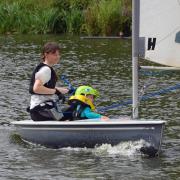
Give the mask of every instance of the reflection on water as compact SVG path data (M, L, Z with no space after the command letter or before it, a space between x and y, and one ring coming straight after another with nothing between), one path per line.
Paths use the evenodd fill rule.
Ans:
M12 142L9 137L13 127L1 126L0 131L1 136L0 145L0 178L3 179L103 179L149 179L153 178L160 179L176 179L179 177L180 153L180 136L179 132L180 116L180 100L179 91L177 91L145 101L140 103L140 113L142 118L157 119L167 120L165 131L161 157L152 159L145 158L136 152L136 145L125 144L114 147L106 145L93 149L49 149L44 147L34 146L28 146ZM92 85L100 91L101 95L96 104L100 107L105 107L122 100L131 98L131 41L118 39L112 40L81 40L77 37L51 36L26 36L7 36L0 37L0 104L1 122L7 121L22 120L30 119L26 111L29 101L28 87L30 75L35 65L39 63L41 46L48 41L56 41L62 44L62 58L60 64L54 66L59 76L62 74L66 74L71 83L76 87L83 84ZM179 83L179 72L173 72L157 77L140 75L140 88L145 84L152 83L144 93L147 93ZM122 108L110 109L104 113L111 117L117 117L123 115L131 115L131 106ZM59 80L58 84L63 85L63 83ZM147 178L147 174L152 175Z

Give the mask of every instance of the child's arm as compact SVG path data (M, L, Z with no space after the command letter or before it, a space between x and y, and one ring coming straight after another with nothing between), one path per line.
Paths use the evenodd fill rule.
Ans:
M92 111L90 111L92 110L88 107L87 106L81 114L82 119L84 117L85 117L89 119L100 118L103 116L99 114Z

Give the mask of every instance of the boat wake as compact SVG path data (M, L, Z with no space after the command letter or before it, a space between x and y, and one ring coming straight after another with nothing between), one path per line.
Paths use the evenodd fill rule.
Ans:
M148 143L143 140L138 140L140 141L130 141L119 143L118 145L114 146L113 146L110 144L104 144L96 148L95 147L96 154L112 155L119 156L117 155L124 156L132 156L136 155L141 154L140 149L145 146L149 146L149 143Z
M90 153L94 154L98 156L133 156L140 155L142 154L141 149L144 147L149 147L150 145L149 143L143 140L138 140L140 141L132 141L122 142L117 145L113 146L110 144L103 144L94 148L72 148L74 147L61 148L62 150L72 152L79 152Z
M152 147L149 143L142 139L141 140L135 141L128 141L122 142L116 145L107 144L97 145L97 146L93 148L89 148L83 147L85 148L75 147L70 147L58 148L59 150L67 152L72 153L76 152L77 154L78 152L85 153L90 153L99 156L128 156L145 155L149 155L147 156L152 157L156 156L157 150ZM35 144L22 139L18 134L14 134L10 136L10 141L16 144L22 145L22 146L30 148L35 148L52 149L57 150L57 148L51 148L43 146L39 144Z

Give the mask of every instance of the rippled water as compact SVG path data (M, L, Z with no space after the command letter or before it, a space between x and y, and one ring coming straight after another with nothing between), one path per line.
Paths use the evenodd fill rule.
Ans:
M34 180L65 179L162 179L180 179L180 102L179 90L142 102L140 106L140 114L142 118L166 120L161 156L157 158L149 158L141 156L138 149L142 142L130 142L122 143L114 147L107 145L92 149L80 148L50 149L43 147L24 144L16 138L12 136L13 126L0 125L0 179L16 179L21 180L30 179ZM105 107L122 100L131 98L131 40L82 40L77 37L47 36L0 36L0 106L1 122L10 122L16 120L25 120L30 118L25 109L29 103L28 87L30 75L35 65L39 63L41 46L48 41L56 41L62 44L62 58L60 64L55 66L58 76L64 73L75 87L84 84L88 84L97 88L101 94L101 98L97 99L97 107ZM164 73L155 77L148 77L141 75L140 80L140 87L144 85L152 83L146 91L147 93L179 83L179 72L172 72L170 73ZM104 113L110 117L117 117L123 115L131 115L131 106L123 108L110 109ZM60 80L59 85L64 85ZM142 65L146 62L140 62Z

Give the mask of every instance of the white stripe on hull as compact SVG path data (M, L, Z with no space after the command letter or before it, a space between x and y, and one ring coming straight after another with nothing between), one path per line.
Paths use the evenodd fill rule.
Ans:
M153 130L156 128L152 127L147 128L145 127L140 127L136 128L134 127L130 128L132 127L126 128L127 127L117 128L36 128L38 127L30 128L23 128L23 127L20 129L27 130L47 130L52 131L50 130L57 131L61 131L59 130L63 131L67 130L69 131L73 131L71 130L78 131L76 130L80 131L84 130L82 131L91 130L103 130L101 131L105 130L109 130L107 131L112 130L122 130L120 131L129 130Z

